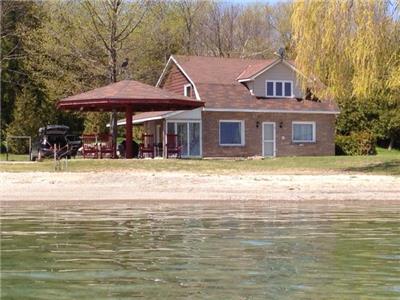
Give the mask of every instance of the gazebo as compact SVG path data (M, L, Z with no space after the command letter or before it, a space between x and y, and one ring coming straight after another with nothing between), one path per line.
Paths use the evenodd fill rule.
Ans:
M57 109L68 110L72 110L85 112L89 111L106 112L110 112L114 111L121 112L125 112L125 116L126 122L125 126L126 132L126 158L132 158L132 118L133 112L161 111L172 110L190 110L204 106L204 102L196 100L171 92L136 81L132 80L124 80L119 82L111 84L60 100L57 104Z

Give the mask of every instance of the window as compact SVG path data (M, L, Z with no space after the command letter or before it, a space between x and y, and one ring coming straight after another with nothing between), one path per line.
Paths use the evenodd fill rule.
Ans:
M295 142L299 142L303 143L310 142L315 142L316 138L315 136L316 126L315 122L293 122L292 125L292 141Z
M293 82L291 81L266 81L266 96L273 97L292 97L293 95Z
M191 86L190 84L186 84L185 86L184 84L184 96L191 97L192 93L191 90Z
M276 82L275 85L275 96L281 96L283 95L282 86L283 85L282 82Z
M285 86L284 91L284 96L287 97L291 97L292 95L292 83L290 82L285 82L284 85Z
M221 120L219 126L219 144L222 146L243 146L244 144L244 121L228 120Z
M181 147L181 155L184 157L197 157L201 156L201 125L200 121L187 121L183 120L179 121L167 121L167 134L178 134L178 142Z
M270 81L267 81L267 96L274 96L274 83Z

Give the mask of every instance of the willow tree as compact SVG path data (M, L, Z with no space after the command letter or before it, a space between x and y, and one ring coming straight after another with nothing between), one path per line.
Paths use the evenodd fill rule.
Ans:
M373 108L368 112L371 116L369 126L376 124L376 131L382 137L390 138L392 143L400 128L393 130L397 125L393 124L389 127L382 124L387 117L383 117L388 110L399 110L398 95L395 86L399 65L399 20L398 16L399 4L392 1L354 0L343 1L339 0L330 1L299 1L294 3L294 9L292 17L292 27L297 67L305 74L307 78L314 79L314 92L323 98L329 96L335 98L341 106L352 105L357 101L363 107ZM324 84L317 85L316 78ZM303 80L303 85L311 84ZM350 117L342 114L341 118Z

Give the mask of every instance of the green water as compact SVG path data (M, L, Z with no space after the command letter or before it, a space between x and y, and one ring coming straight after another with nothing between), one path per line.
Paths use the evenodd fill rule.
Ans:
M1 299L184 299L400 299L400 204L331 204L319 203L297 204L245 202L219 203L136 203L122 202L110 204L85 202L52 205L47 203L2 204L1 267Z

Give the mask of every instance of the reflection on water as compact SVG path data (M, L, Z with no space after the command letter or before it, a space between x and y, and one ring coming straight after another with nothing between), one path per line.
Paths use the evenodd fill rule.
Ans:
M246 202L216 203L116 203L110 204L85 202L52 205L45 203L9 205L3 204L2 212L1 261L1 299L128 299L137 298L160 299L395 299L400 299L400 205L329 205L320 203L286 205L282 204Z

